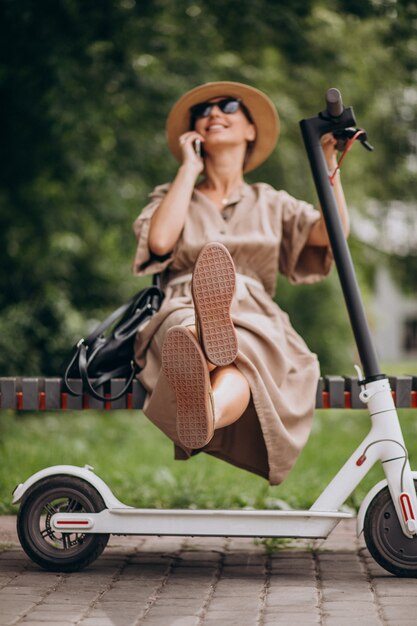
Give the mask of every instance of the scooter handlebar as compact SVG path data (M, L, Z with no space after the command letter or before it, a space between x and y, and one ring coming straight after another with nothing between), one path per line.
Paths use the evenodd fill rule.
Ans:
M344 110L341 93L338 89L334 88L330 88L326 93L326 97L327 113L333 118L341 116Z

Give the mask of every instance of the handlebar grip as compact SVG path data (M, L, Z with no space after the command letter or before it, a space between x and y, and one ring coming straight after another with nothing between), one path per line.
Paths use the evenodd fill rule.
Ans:
M326 97L327 113L332 117L338 117L342 115L344 109L343 106L342 98L341 94L339 90L335 88L331 88L326 92Z

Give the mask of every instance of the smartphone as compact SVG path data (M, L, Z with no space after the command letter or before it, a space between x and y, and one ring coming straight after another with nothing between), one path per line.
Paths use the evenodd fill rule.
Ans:
M202 158L202 150L201 141L200 139L196 139L194 142L194 149L198 157Z

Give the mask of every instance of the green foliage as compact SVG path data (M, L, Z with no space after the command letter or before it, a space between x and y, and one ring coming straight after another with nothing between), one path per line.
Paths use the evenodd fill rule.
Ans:
M393 255L390 260L390 268L394 278L398 284L403 285L406 291L409 295L414 297L416 292L417 261L417 253L404 257L397 255Z
M154 185L171 179L177 166L166 148L163 125L171 104L187 89L207 80L239 80L264 89L276 103L283 123L279 148L267 163L249 177L249 181L264 180L299 197L317 202L300 137L297 120L314 114L323 107L323 94L329 86L338 86L358 113L358 125L364 125L377 149L371 156L355 146L342 175L348 201L365 212L369 197L379 200L383 212L392 198L408 200L416 196L415 143L416 101L414 83L416 60L416 4L407 0L388 1L270 0L103 0L97 3L74 0L3 0L0 6L0 93L3 113L0 119L1 148L0 189L0 371L4 374L55 374L71 343L107 310L127 298L139 285L129 276L134 244L130 226ZM297 298L303 298L318 321L327 319L319 304L335 297L335 285L302 290L303 296L293 296L296 310L290 312L303 335L308 336L312 319L299 319ZM347 336L341 320L327 328L329 346L322 348L327 369L340 367L336 357L342 338Z

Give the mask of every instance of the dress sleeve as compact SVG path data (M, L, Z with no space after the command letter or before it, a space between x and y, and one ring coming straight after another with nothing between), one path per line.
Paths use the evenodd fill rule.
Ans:
M280 192L282 207L282 237L279 256L279 272L286 276L291 283L313 283L319 281L328 274L332 266L333 257L330 247L311 246L306 244L312 227L320 217L320 213L312 205L294 198L285 192Z
M148 240L151 218L169 189L169 184L165 184L156 187L149 196L150 200L149 204L144 207L138 217L133 224L133 228L137 241L137 246L133 264L133 273L138 276L158 273L162 271L172 262L174 253L173 251L167 255L162 257L154 255L150 250L148 244Z

